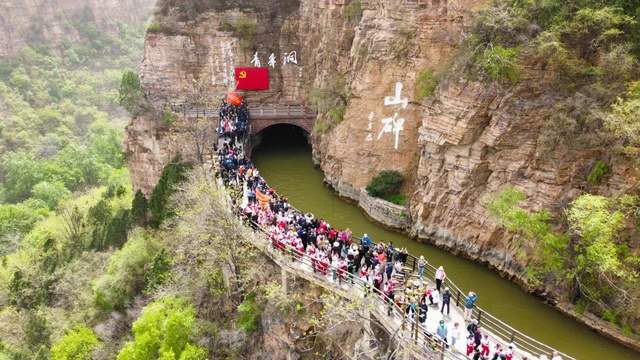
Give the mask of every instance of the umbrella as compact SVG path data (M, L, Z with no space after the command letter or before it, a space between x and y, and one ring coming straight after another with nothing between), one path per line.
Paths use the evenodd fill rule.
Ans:
M227 95L227 100L226 98L227 103L232 104L230 105L238 106L242 104L243 98L242 96L235 92L232 92Z

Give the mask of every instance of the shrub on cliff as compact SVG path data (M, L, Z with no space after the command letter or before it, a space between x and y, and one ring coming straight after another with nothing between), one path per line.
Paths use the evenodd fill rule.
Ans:
M346 19L349 23L355 24L359 23L362 17L363 13L362 4L360 0L352 0L349 4L345 6L344 11L344 15Z
M323 133L342 122L346 113L346 106L348 103L350 95L350 91L348 90L345 78L334 73L333 75L327 76L325 85L320 88L313 88L310 92L309 100L313 109L323 116L316 121L314 130L318 133Z
M122 77L118 93L118 102L123 107L131 114L135 116L142 112L145 108L144 101L144 95L138 74L132 71L125 71L122 76Z
M256 301L256 297L255 293L250 293L252 294L247 295L242 303L237 307L238 313L237 323L239 328L248 333L255 332L258 328L260 321L261 314L261 310L259 305Z
M609 172L609 168L606 163L601 160L597 160L591 170L587 177L587 181L593 185L597 185L601 180L603 176Z
M372 196L380 198L388 198L396 196L400 194L400 190L404 182L404 178L402 174L397 171L391 170L383 170L369 182L366 188L367 193Z
M415 83L415 99L419 102L433 94L438 84L438 79L434 73L432 69L425 69L418 74Z
M180 155L177 155L170 163L166 165L159 180L152 193L149 203L149 207L151 215L150 225L154 228L158 228L164 220L172 216L173 212L168 205L168 201L171 195L176 191L175 186L185 180L186 173L189 168L187 164L183 163Z
M143 226L147 224L148 209L149 205L147 200L144 194L139 190L136 193L132 202L131 213L132 221L137 224Z

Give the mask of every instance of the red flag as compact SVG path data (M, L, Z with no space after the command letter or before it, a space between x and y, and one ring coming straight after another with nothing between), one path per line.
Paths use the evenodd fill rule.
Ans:
M236 89L241 90L269 90L269 71L268 67L236 67L235 70Z

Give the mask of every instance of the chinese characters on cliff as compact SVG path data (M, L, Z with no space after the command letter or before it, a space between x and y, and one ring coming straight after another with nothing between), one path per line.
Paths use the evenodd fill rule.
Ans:
M284 52L282 58L283 59L282 64L284 66L288 64L293 64L298 65L297 55L296 51ZM259 56L259 52L255 52L251 61L249 62L255 67L261 67L262 63ZM275 69L277 63L275 54L271 53L268 59L268 66Z
M395 94L392 96L386 96L384 99L384 106L391 106L395 107L393 116L381 119L382 127L378 133L377 140L379 140L386 134L393 134L394 138L394 148L397 150L399 146L400 133L404 130L404 126L405 118L399 116L399 111L406 109L408 105L409 99L406 97L402 97L403 84L400 82L395 83ZM369 120L367 130L368 134L365 141L373 141L373 136L372 132L373 128L373 120L375 116L374 111L369 114Z

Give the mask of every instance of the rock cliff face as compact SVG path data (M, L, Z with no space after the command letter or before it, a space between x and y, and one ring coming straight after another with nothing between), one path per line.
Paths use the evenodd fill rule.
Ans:
M61 46L65 41L71 43L80 37L79 31L85 19L93 19L98 26L96 30L117 33L118 29L117 23L142 24L150 13L155 0L87 0L83 1L69 0L8 0L0 3L0 57L13 55L25 46L31 43L48 43L54 47Z
M271 91L249 95L251 103L308 103L314 90L329 88L340 82L349 91L343 123L315 135L314 155L325 172L328 182L338 189L363 187L377 172L390 167L412 175L418 163L418 131L423 111L422 105L414 100L414 84L418 72L426 69L437 70L445 67L463 37L470 12L483 1L411 0L350 1L338 0L279 0L275 3L261 0L217 1L202 9L166 0L160 5L155 19L164 27L162 31L147 34L144 59L140 73L144 89L156 109L171 104L186 102L193 103L195 99L218 99L235 86L233 78L233 66L252 66L256 54L262 66L269 66L269 57L273 54L276 63L271 67ZM131 159L134 184L148 193L156 182L163 165L180 150L186 158L193 158L192 152L172 145L161 129L162 124L144 115L133 121L125 147ZM243 32L238 23L245 24L251 30ZM185 119L179 119L176 130Z

